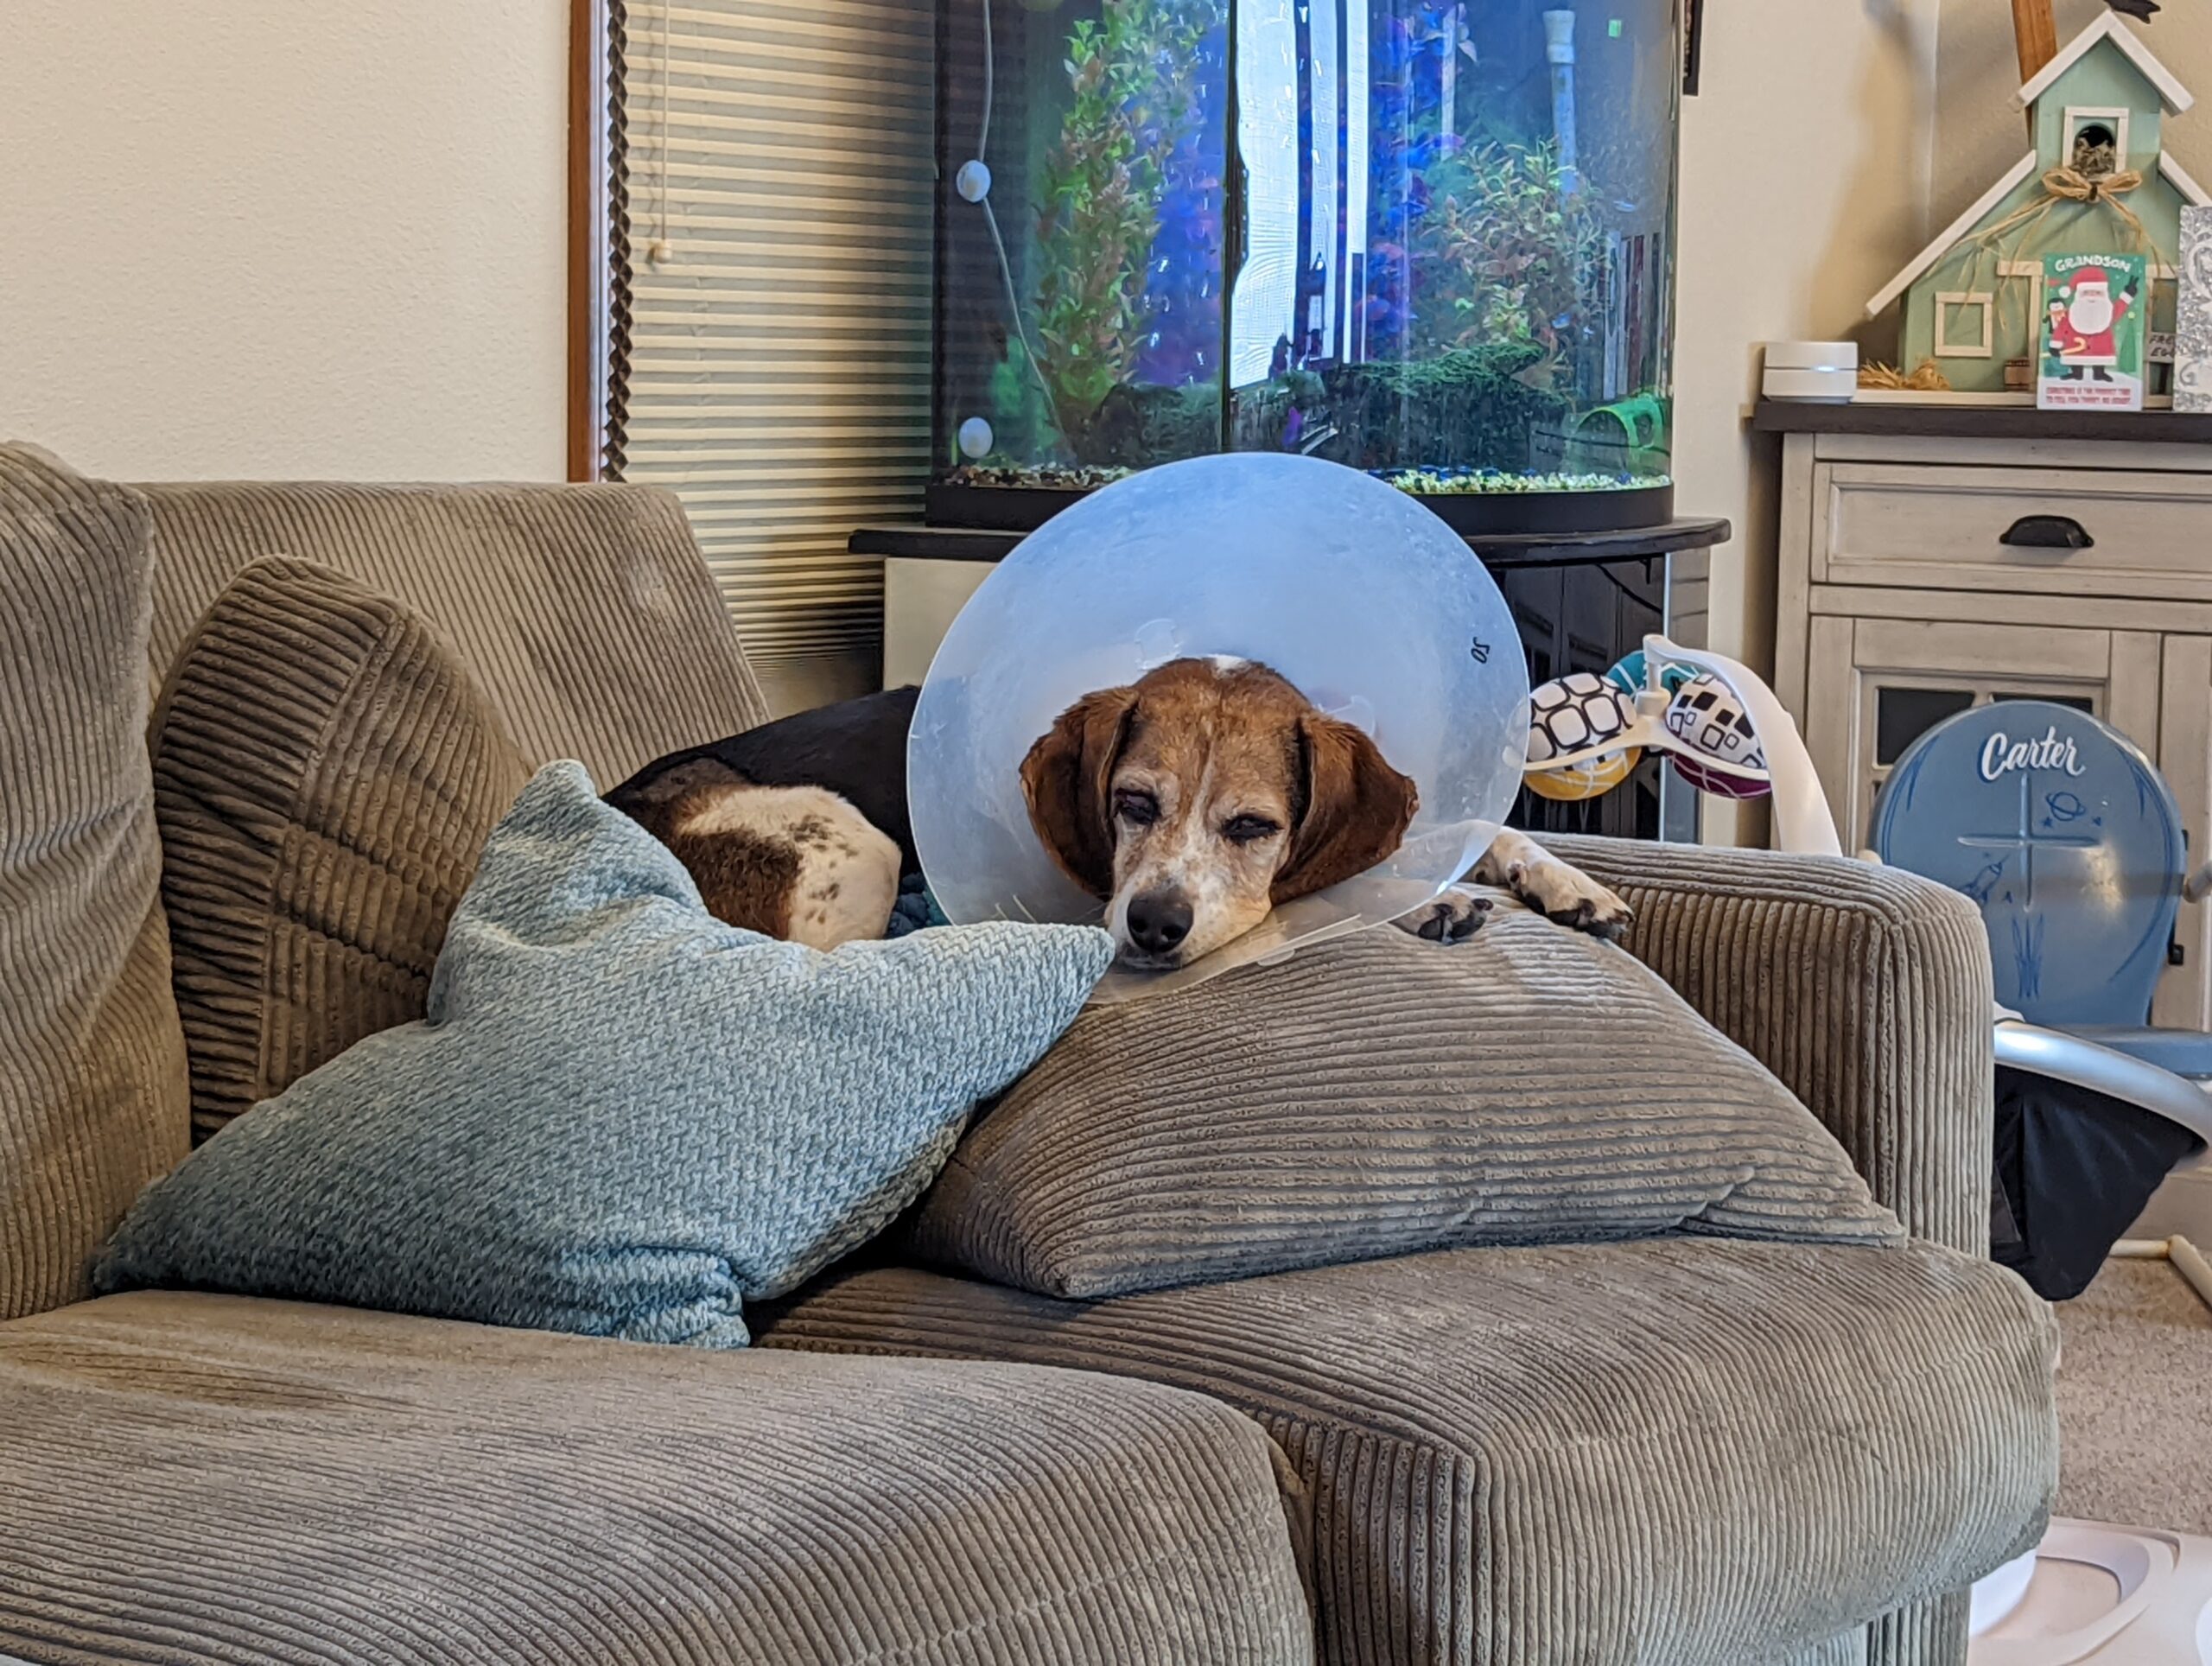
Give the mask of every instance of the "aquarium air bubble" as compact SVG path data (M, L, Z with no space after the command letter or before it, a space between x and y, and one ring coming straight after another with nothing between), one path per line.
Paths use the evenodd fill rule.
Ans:
M988 420L980 416L971 416L962 423L957 431L957 442L962 453L971 460L980 460L988 455L995 442L995 431Z
M988 195L992 183L992 175L988 164L979 159L971 159L962 165L957 173L955 181L956 188L962 198L971 204L982 202Z

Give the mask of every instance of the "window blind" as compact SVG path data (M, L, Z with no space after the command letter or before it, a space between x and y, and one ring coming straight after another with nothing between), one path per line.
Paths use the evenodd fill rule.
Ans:
M666 485L683 498L701 546L773 706L788 711L878 686L881 649L881 562L845 553L855 525L918 518L930 448L933 11L930 0L632 0L610 6L609 86L613 120L610 358L606 471L613 478Z

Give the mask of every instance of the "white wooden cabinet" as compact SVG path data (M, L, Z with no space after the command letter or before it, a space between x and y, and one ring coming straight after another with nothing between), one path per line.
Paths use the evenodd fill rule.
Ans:
M954 620L994 567L987 561L890 556L885 559L885 620L883 686L888 689L921 683Z
M2212 849L2212 444L2034 438L2013 412L2001 436L1971 434L1973 412L1946 411L1923 432L1784 432L1779 550L1775 687L1802 729L1847 849L1864 849L1882 781L1911 739L1958 709L2024 696L2080 704L2128 734L2157 762L2181 804L2193 852ZM2163 977L2152 1016L2158 1023L2212 1029L2212 907L2184 904L2177 928L2177 961ZM1783 429L1792 418L1767 406L1760 425Z

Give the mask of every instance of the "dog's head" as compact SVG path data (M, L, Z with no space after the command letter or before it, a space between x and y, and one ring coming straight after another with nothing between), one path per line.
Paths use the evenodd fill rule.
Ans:
M1109 903L1107 919L1126 964L1166 970L1207 954L1259 924L1274 906L1351 878L1386 858L1399 846L1418 804L1414 783L1389 766L1370 738L1351 725L1318 712L1290 683L1265 666L1237 660L1180 659L1155 669L1134 685L1096 691L1075 703L1033 747L1020 770L1029 814L1039 837L1070 877Z

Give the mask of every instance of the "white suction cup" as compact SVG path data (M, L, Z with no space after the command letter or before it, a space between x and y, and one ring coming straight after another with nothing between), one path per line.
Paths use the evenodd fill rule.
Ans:
M988 196L993 182L992 173L988 165L979 158L964 162L955 175L955 188L963 200L972 204L982 202Z
M1517 791L1527 744L1529 693L1524 657L1503 595L1463 541L1411 498L1351 468L1292 455L1252 454L1202 458L1151 469L1090 495L1056 517L1000 563L954 621L928 673L909 741L909 797L916 846L934 895L950 919L1098 920L1103 906L1063 874L1032 829L1018 774L1023 758L1063 710L1084 694L1132 683L1168 659L1221 654L1263 663L1289 679L1316 706L1366 729L1390 764L1418 783L1420 810L1398 853L1363 875L1278 908L1262 926L1176 973L1112 975L1103 999L1173 987L1410 912L1465 873L1489 844Z

